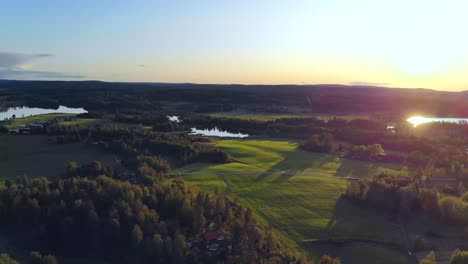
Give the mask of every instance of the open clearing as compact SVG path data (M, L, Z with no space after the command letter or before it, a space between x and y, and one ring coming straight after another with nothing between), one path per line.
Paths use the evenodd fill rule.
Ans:
M98 160L106 164L110 164L113 159L113 155L97 146L88 145L84 143L65 144L61 145L48 142L48 137L44 136L40 136L0 135L0 178L4 179L7 178L17 177L25 175L33 177L44 176L56 176L63 172L70 161L76 161L82 164Z
M386 170L392 173L405 172L405 168L396 164L375 164L359 161L344 159L331 155L305 152L297 149L297 143L283 141L261 140L221 140L216 142L217 147L228 152L236 162L225 164L196 164L182 168L178 172L205 172L205 175L188 175L184 176L187 183L206 191L212 191L216 187L221 190L228 190L231 197L236 198L242 203L253 210L260 220L268 223L282 235L303 249L311 248L310 243L318 241L340 240L366 240L402 246L404 242L399 226L387 216L349 202L341 197L349 181L342 179L300 175L306 172L326 173L330 175L355 176L365 177ZM353 252L353 245L341 246L329 252L343 257L345 263L371 263L375 256L371 254L354 259L348 256ZM407 253L375 245L365 247L369 252L374 248L404 261L392 262L392 258L383 259L380 263L407 263ZM331 247L318 247L314 250L309 250L313 258L328 252ZM239 174L219 175L212 172L253 172L248 175ZM297 175L283 174L268 174L272 171L295 171Z

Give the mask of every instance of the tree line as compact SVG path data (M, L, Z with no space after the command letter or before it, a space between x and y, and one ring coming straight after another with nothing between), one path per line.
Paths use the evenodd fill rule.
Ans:
M432 188L424 188L423 184L419 179L406 176L396 175L390 175L384 173L372 177L351 182L344 196L351 200L371 206L375 208L389 212L400 217L408 217L414 212L421 212L432 216L446 223L455 225L464 226L468 225L468 216L466 213L468 210L468 188L461 182L447 193L446 191Z
M0 187L0 223L19 232L28 232L34 245L39 249L50 251L62 256L87 256L101 258L110 258L113 262L128 263L152 263L156 262L171 263L205 263L217 260L229 263L307 263L306 257L291 254L286 244L276 238L267 227L259 225L255 220L251 210L245 208L223 194L213 195L194 191L187 187L181 179L175 179L167 184L159 182L146 186L126 182L103 175L89 178L75 175L64 179L50 180L46 178L22 179L14 183L10 182ZM203 235L214 228L223 232L226 238L216 256L207 254L203 240ZM80 169L72 173L83 173Z

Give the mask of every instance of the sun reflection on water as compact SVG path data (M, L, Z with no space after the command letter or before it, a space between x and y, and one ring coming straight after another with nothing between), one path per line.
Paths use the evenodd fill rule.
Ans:
M432 119L424 117L418 116L413 116L409 118L408 117L407 121L413 124L414 128L415 127L420 124L431 122L432 122Z

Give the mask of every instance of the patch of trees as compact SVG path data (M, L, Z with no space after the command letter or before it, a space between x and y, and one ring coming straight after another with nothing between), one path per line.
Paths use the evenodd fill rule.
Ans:
M321 257L319 261L319 264L341 264L341 262L339 258L337 258L327 255L325 255Z
M468 186L468 155L465 145L446 145L444 146L440 146L431 153L425 153L418 151L411 152L407 159L409 164L414 167L418 177L423 177L428 179L437 178L450 178L457 179L462 182L464 186Z
M463 226L468 224L468 216L466 213L468 210L468 193L462 182L458 185L456 193L446 193L433 189L421 188L421 181L405 176L388 175L384 173L367 179L351 182L344 196L350 199L399 216L407 216L415 210L428 214L446 223ZM457 192L463 194L458 197Z
M160 115L147 115L149 116L143 115L126 115L120 114L115 116L115 121L124 123L139 124L146 126L151 126L154 131L165 132L169 132L182 129L182 125L177 122L174 122L169 120L166 116Z
M89 113L85 113L77 114L76 116L77 118L90 119L97 119L102 117L102 115L101 114L92 112L87 112Z
M199 151L196 161L200 162L215 163L225 163L229 162L229 155L225 152L221 150L217 149L206 149L208 150L203 150Z
M58 262L56 258L52 255L43 255L37 251L33 251L27 261L26 264L57 264ZM19 264L19 262L14 259L7 254L0 254L0 264Z
M19 232L28 232L35 247L48 249L58 255L67 256L85 256L109 259L115 263L203 263L219 261L229 263L294 263L307 262L300 256L292 255L286 245L276 239L268 229L258 224L253 217L252 212L221 194L214 196L194 191L186 187L182 179L176 179L168 184L154 184L150 186L135 185L102 175L95 178L78 177L50 181L46 178L24 179L0 187L0 223ZM218 245L215 254L211 254L202 236L213 229L222 231L225 237ZM41 259L49 259L43 255Z
M385 173L368 178L351 182L344 196L355 201L360 202L398 215L407 216L412 210L418 206L418 202L419 186L410 178L405 176L389 175Z
M346 151L345 152L345 156L348 157L355 159L374 161L377 160L380 155L384 153L384 149L382 148L381 144L373 144L366 146L362 145L358 146L354 146L348 147Z
M434 251L430 251L428 255L423 259L420 262L420 264L437 264L435 253Z
M450 259L450 264L464 264L468 263L468 251L460 250L461 249L457 249L453 252L452 253Z
M87 141L93 144L99 144L103 145L108 149L127 159L135 159L138 155L143 154L147 156L160 156L170 160L177 165L189 163L197 157L199 150L192 144L192 140L188 135L182 134L173 134L156 132L148 129L138 127L130 128L125 128L113 125L108 125L84 127L80 127L53 125L49 125L45 127L49 136L55 136L58 143L65 143L72 142Z
M148 156L140 155L135 158L119 161L132 170L126 170L119 167L118 164L114 166L104 166L101 162L97 161L82 165L74 161L70 162L69 163L63 176L64 178L85 177L94 179L102 175L106 175L114 179L147 185L151 185L157 182L161 182L164 178L164 174L170 171L170 164L165 160L155 156Z
M309 151L317 152L330 153L336 153L338 149L339 146L332 135L328 134L322 134L318 135L315 135L311 136L309 140L306 141L301 143L300 146L303 149Z
M336 154L354 159L373 161L376 161L384 151L380 144L374 144L366 146L362 145L358 146L349 145L349 144L338 143L335 139L331 134L320 134L318 135L313 135L307 140L303 142L299 145L300 148L309 151L327 153Z

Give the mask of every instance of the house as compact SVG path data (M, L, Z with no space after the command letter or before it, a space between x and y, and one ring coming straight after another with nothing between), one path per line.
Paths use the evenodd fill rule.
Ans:
M26 128L21 128L18 130L18 134L23 135L29 135L31 134L31 130L32 129L28 128L24 127Z
M220 232L211 232L204 234L204 239L209 242L209 241L213 241L218 240L218 239L220 236Z
M42 128L40 129L44 128L44 125L42 123L31 123L27 126L31 128Z
M35 134L39 134L45 132L44 125L41 123L31 123L27 126L31 131L31 133Z
M18 133L18 134L22 135L39 134L44 133L45 131L44 125L41 123L31 123L26 126L22 125L23 126L19 126Z

